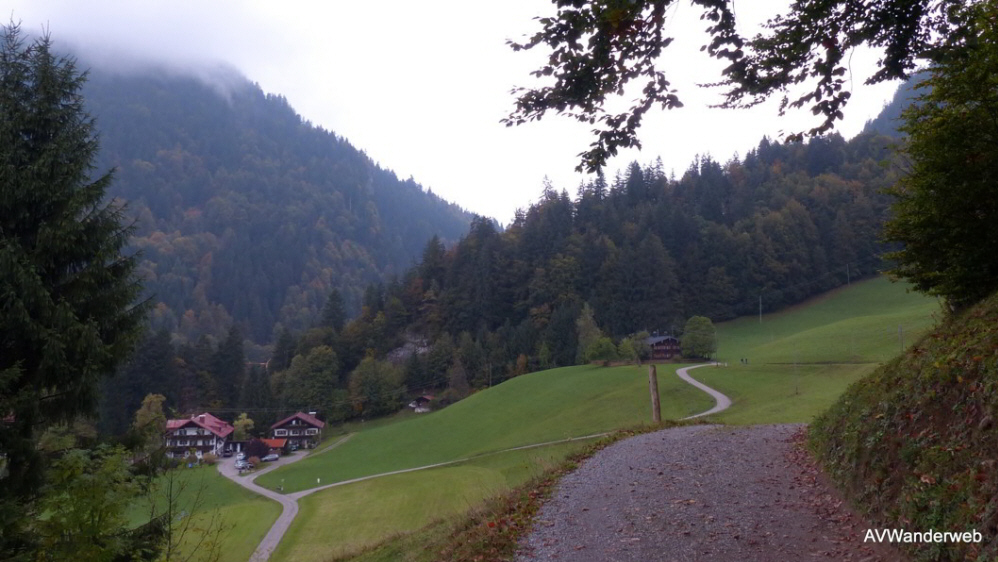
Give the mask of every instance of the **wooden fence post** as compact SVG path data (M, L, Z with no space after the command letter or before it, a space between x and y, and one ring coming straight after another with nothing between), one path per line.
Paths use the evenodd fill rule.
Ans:
M652 417L654 423L661 423L661 413L656 366L652 363L649 367L649 385L651 397L652 411Z

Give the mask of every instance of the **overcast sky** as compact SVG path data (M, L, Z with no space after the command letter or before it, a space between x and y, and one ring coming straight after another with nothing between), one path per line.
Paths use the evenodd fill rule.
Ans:
M484 2L461 0L302 1L230 0L151 2L141 1L13 0L9 14L30 33L47 27L56 43L65 42L116 57L148 58L190 67L219 62L231 64L269 93L282 94L303 117L342 136L403 179L410 176L439 195L469 210L508 224L517 208L525 208L540 196L544 176L574 196L579 183L592 178L574 172L578 153L589 146L588 128L552 114L539 122L508 129L498 122L513 108L512 87L533 85L529 73L543 61L543 53L513 53L505 40L519 40L536 29L534 17L553 14L551 0L503 0ZM707 108L720 99L716 91L699 89L695 84L718 80L721 65L698 51L705 38L698 11L681 1L667 30L677 41L666 50L666 70L686 107L651 115L640 132L644 150L623 153L610 163L609 176L635 159L645 165L660 156L666 169L681 175L698 153L723 162L756 146L764 134L773 138L817 124L809 113L779 119L774 104L743 112ZM848 138L859 132L865 121L876 115L898 84L862 87L878 57L859 51L851 59L851 102L839 131ZM752 0L735 3L745 33L787 5L783 0Z

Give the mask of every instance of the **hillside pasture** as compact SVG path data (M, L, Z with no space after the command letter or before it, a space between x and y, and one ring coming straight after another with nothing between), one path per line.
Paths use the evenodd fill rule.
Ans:
M262 476L256 483L276 490L282 482L286 493L370 475L464 459L517 447L595 434L650 421L647 366L602 367L587 365L548 370L521 376L475 394L442 410L358 433L333 451L310 457ZM709 397L674 376L675 365L659 366L659 389L663 419L676 419L708 409L714 403Z
M193 516L194 520L190 525L190 529L200 529L209 525L213 518L221 524L223 530L220 536L220 562L246 562L281 512L279 504L256 494L223 477L214 467L206 466L197 468L178 468L156 478L149 495L132 504L127 516L134 526L149 521L150 512L162 513L166 506L171 484L174 493L178 524L186 517ZM189 554L200 537L198 532L191 530L181 543L181 550Z
M934 326L941 315L938 300L908 291L906 285L892 283L884 278L873 278L835 290L780 312L756 317L745 317L717 325L719 361L727 363L727 368L696 370L693 376L733 398L732 408L711 418L719 421L738 424L808 422L829 407L848 386L895 356Z

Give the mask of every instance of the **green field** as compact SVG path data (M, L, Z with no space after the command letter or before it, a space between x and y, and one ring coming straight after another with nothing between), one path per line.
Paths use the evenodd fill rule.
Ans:
M157 513L161 513L165 507L169 480L173 479L173 489L178 491L176 495L176 505L181 512L194 513L195 521L191 528L205 526L212 516L217 515L224 530L221 536L220 562L245 562L280 514L280 505L245 489L224 477L212 466L190 469L180 468L156 479L151 495L133 504L129 512L129 519L136 525L147 521L154 506ZM192 532L182 544L187 546L195 539L196 533ZM200 501L200 505L194 508L195 501Z
M599 433L650 421L647 366L609 367L575 366L528 374L475 394L443 410L360 432L332 451L310 457L260 477L256 483L276 490L282 482L287 493L358 477L468 458L509 448ZM674 366L660 369L659 385L663 419L675 419L708 409L713 403L712 399L673 376Z
M904 285L891 283L884 277L851 284L775 314L763 315L761 324L758 317L745 317L717 325L718 360L728 364L728 368L696 370L694 376L732 398L734 406L712 418L727 423L746 424L792 422L808 422L831 405L846 387L901 351L901 345L909 346L934 325L941 311L936 300L917 293L907 292ZM748 358L747 366L739 361Z
M564 444L491 455L461 464L386 477L328 489L301 499L298 517L272 558L273 561L318 562L349 554L402 533L415 531L435 521L460 515L479 505L486 499L506 491L541 473L584 446L583 442Z
M323 490L300 500L300 513L272 559L280 561L319 561L348 554L397 535L411 532L437 520L461 515L486 499L522 483L584 445L580 442L509 452L500 451L521 446L599 433L650 421L646 366L612 367L576 366L528 374L481 392L440 411L424 415L405 414L350 427L351 437L336 447L260 477L257 484L292 492L369 475L457 460L453 465L379 478ZM848 385L900 351L899 324L907 346L934 324L939 304L881 278L854 284L779 313L718 324L718 358L729 366L693 370L692 375L732 397L733 408L712 418L727 423L807 422L827 408ZM213 500L237 526L229 534L241 538L225 551L224 560L245 560L276 516L279 507L259 498L252 505L235 486ZM663 419L677 419L710 408L714 400L673 376L678 365L658 366ZM749 358L749 365L741 365L739 358ZM333 436L322 447L339 440Z

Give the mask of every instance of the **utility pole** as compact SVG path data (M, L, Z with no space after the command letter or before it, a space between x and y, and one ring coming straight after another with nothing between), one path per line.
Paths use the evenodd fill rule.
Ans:
M850 285L851 283L851 279L850 266L848 263L846 268L847 272L847 285Z
M760 293L759 300L759 322L761 325L762 321L762 297Z
M652 413L653 423L661 423L661 412L658 388L658 383L656 367L653 363L649 367L649 386L651 397Z

